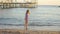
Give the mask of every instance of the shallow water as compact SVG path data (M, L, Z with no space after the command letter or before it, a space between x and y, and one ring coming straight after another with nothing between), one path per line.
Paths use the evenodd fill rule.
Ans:
M42 28L40 27L45 28L51 27L52 29L52 25L55 29L55 27L58 28L60 27L60 7L52 6L40 6L37 8L14 8L10 9L12 8L6 9L0 9L0 28L6 29L7 28L8 29L9 28L13 29L11 28L15 29L14 28L16 29L23 28L25 27L21 27L24 25L24 21L26 10L29 9L30 10L29 21L29 28L30 26L32 30L34 28L32 27Z

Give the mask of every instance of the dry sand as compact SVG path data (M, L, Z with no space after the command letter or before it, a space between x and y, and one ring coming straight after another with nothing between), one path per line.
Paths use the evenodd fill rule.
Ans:
M0 29L0 34L24 34L24 30L12 29ZM50 31L42 30L44 31L40 30L39 31L37 30L28 30L28 34L60 34L60 31Z

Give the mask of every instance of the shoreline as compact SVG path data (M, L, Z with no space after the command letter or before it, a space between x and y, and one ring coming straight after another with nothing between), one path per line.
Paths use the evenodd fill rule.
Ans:
M0 34L24 34L24 30L16 29L0 29ZM60 34L60 31L54 31L42 30L28 30L28 33L31 34Z

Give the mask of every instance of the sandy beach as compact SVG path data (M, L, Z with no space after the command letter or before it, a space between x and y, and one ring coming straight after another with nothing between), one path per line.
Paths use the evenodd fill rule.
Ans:
M0 34L24 34L24 30L12 29L0 29ZM28 30L28 34L60 34L60 31L51 31L41 30L43 31L39 30Z

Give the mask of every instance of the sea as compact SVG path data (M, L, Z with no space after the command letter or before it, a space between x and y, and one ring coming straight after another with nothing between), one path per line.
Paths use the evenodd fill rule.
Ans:
M30 14L28 20L28 29L31 30L55 30L53 31L57 30L55 31L60 31L60 7L59 7L55 5L40 5L35 8L8 8L4 9L0 8L0 29L24 29L25 19L26 10L30 10Z

